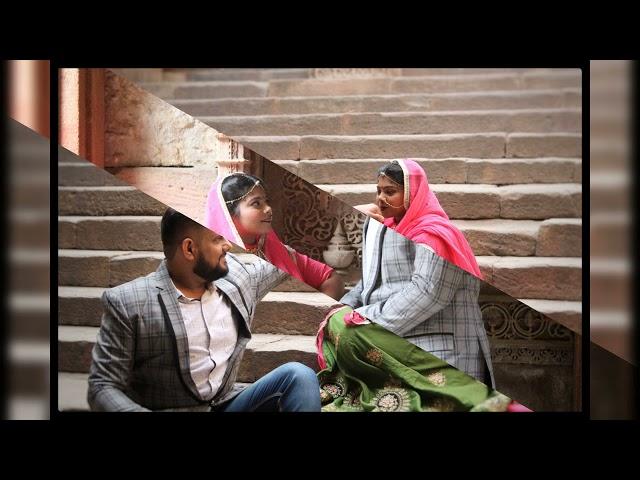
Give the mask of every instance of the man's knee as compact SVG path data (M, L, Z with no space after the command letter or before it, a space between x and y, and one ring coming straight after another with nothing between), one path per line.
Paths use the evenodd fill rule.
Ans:
M303 364L298 362L288 362L280 367L291 379L297 383L307 383L318 384L316 373L314 370Z

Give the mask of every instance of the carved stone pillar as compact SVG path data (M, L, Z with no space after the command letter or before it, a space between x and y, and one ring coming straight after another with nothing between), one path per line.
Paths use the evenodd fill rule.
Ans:
M218 175L223 176L237 172L242 172L254 174L255 164L260 162L255 162L250 158L245 158L245 150L248 157L255 156L254 152L243 147L244 146L223 134L218 134L218 140L220 143L220 156L215 160L218 168Z
M350 244L342 229L340 221L339 221L332 237L323 253L323 258L328 265L336 269L336 271L344 276L346 273L345 269L350 266L355 256L355 250Z

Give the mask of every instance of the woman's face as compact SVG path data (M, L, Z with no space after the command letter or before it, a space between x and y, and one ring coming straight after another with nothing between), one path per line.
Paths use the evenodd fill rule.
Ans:
M272 211L267 197L263 188L258 186L246 197L241 201L233 218L234 223L241 236L256 236L265 234L271 231L272 227Z
M388 218L395 217L398 221L406 212L404 205L404 194L403 187L393 182L387 177L381 174L378 178L376 203L385 219Z

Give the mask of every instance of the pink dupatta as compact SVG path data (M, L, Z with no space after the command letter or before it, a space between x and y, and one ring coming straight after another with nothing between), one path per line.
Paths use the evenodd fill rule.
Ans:
M246 250L246 246L237 230L224 200L221 189L223 180L229 176L242 174L240 173L233 173L227 176L218 178L212 185L208 194L206 205L204 225L208 228L223 236L229 241ZM273 265L300 280L304 282L302 275L297 265L284 245L273 230L264 237L264 254Z
M404 199L406 212L400 222L396 223L394 218L385 219L384 224L413 241L431 246L437 253L450 262L482 279L481 273L472 250L463 234L450 220L448 216L444 211L435 195L430 189L426 174L418 163L410 159L398 160L404 174ZM438 245L434 244L433 236L442 242Z

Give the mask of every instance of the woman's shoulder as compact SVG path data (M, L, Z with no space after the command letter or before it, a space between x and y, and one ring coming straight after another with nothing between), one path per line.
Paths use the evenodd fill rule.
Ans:
M427 249L441 256L446 252L447 246L446 242L440 236L433 234L429 232L422 232L420 235L413 239L414 243L417 245Z

